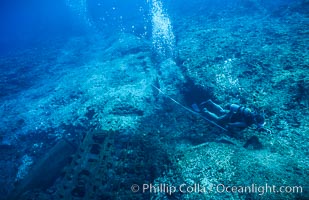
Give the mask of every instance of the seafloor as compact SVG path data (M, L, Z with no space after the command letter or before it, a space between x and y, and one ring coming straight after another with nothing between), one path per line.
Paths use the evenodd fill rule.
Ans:
M154 55L151 42L133 34L121 33L106 37L96 34L72 38L68 41L51 42L34 48L24 49L1 58L0 125L0 192L2 199L198 199L309 199L308 187L309 101L309 83L308 14L297 7L288 8L272 13L261 8L247 14L244 7L227 12L202 14L204 10L199 10L196 15L188 14L177 18L177 13L171 14L176 40L175 57L166 59L158 59L158 55ZM271 132L258 132L252 127L238 134L231 134L221 130L176 104L157 91L152 85L158 86L168 95L187 106L196 101L211 99L223 106L231 102L257 108L265 113L267 125ZM193 192L169 194L161 191L131 192L131 185L137 185L149 184L174 186L199 184L208 188L221 184L239 186L262 186L266 184L278 186L302 186L302 192L269 193L253 192ZM257 136L258 141L247 142L253 136Z

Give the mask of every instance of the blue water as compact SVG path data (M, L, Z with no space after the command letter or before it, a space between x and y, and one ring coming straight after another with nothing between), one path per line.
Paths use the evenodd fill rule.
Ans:
M32 45L35 41L47 40L59 37L63 38L83 34L90 27L84 27L85 20L89 20L99 31L108 33L120 31L131 32L142 35L147 34L144 28L151 29L150 3L145 0L127 1L123 0L113 1L81 1L74 2L70 7L71 2L62 0L52 1L44 1L44 2L32 0L28 2L16 2L4 1L1 6L1 35L0 42L2 53L13 47L20 46L24 44L28 44ZM227 1L220 0L210 1L194 1L188 4L184 1L177 1L169 0L164 3L164 9L167 9L172 18L181 19L181 15L193 14L196 15L207 15L207 11L228 8L234 6L240 6L244 5L249 7L246 14L250 14L254 9L254 1L243 2L239 0ZM260 4L269 11L280 10L281 6L284 8L295 2L292 0L278 0L276 1L261 1ZM80 17L84 17L82 20Z
M309 63L308 32L309 2L305 0L82 0L30 0L26 2L14 0L2 0L0 7L0 199L220 199L308 199L309 161L308 153L309 107ZM265 191L265 184L276 186L276 190ZM246 185L261 190L240 191ZM266 124L258 124L256 116L262 116ZM234 186L239 190L231 192L228 186ZM208 191L195 190L197 185ZM280 186L284 186L284 191L279 190ZM210 105L208 99L215 103Z

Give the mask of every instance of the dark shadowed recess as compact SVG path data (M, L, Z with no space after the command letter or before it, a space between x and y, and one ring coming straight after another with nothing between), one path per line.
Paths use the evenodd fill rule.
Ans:
M198 104L209 99L213 99L213 88L204 88L201 86L197 85L190 79L188 79L184 85L180 89L181 93L184 97L184 99L187 105L191 107L191 105L195 103Z

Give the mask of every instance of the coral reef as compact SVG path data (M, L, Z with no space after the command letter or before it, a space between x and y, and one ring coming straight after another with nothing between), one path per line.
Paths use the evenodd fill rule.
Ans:
M65 42L24 50L0 59L0 66L9 70L1 70L0 90L0 167L1 199L107 199L301 199L309 198L308 187L309 97L308 60L306 13L296 5L289 7L283 4L280 11L263 1L228 1L221 11L217 9L221 4L214 0L208 7L201 6L193 13L189 10L202 2L197 0L186 8L172 1L174 7L167 16L164 9L159 11L169 23L168 30L163 36L173 33L171 45L167 47L168 53L159 59L152 42L148 38L124 32L106 36L95 33L73 38ZM265 114L267 127L271 132L259 132L251 127L239 133L230 133L219 129L170 100L166 95L170 96L182 105L187 107L210 98L222 106L231 103L243 104ZM266 183L270 186L302 187L302 192L268 192L260 190L241 192L239 187L266 188ZM135 183L141 188L143 184L156 186L151 190L134 192L131 188ZM231 187L225 191L226 186L236 186L240 190L233 193ZM162 40L154 46L164 45L164 38L156 38ZM172 192L174 185L178 190Z

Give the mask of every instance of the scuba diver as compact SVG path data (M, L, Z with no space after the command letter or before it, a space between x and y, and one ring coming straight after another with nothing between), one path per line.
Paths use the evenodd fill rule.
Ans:
M270 130L264 128L265 123L265 119L262 115L252 111L248 108L234 104L231 104L229 110L226 110L212 101L211 99L207 101L203 102L198 106L197 104L193 104L192 107L194 111L200 113L204 118L220 127L225 130L233 132L237 132L241 131L250 126L254 124L256 125L258 131L265 131L270 132Z
M229 110L226 110L209 99L208 101L203 102L198 106L197 104L193 104L191 109L183 105L171 97L164 93L161 89L154 85L151 85L166 97L186 110L192 113L201 117L213 125L225 131L236 132L243 130L248 127L254 124L256 125L258 131L265 131L271 134L271 130L264 128L265 122L263 115L256 113L258 112L253 112L248 108L234 104L231 104Z

